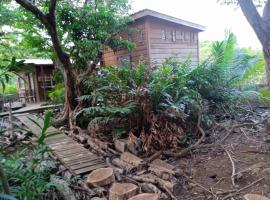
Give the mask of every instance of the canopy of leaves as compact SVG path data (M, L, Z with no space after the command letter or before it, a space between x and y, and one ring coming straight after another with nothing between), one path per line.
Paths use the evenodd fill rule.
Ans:
M74 4L64 2L59 5L57 12L59 29L61 32L63 41L62 42L67 52L69 52L74 63L77 68L84 68L86 63L95 62L97 58L97 54L107 48L117 49L120 48L125 48L130 49L134 48L134 44L126 40L116 37L116 34L121 31L125 31L127 23L131 21L127 15L129 7L126 0L119 0L107 1L99 0L97 1L89 1L89 3L81 5L76 3Z

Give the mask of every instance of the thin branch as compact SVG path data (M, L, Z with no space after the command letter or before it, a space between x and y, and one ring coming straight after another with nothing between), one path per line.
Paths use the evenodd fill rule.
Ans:
M235 186L235 178L234 180L235 174L235 164L232 157L228 151L226 149L225 151L229 158L231 162L232 166L232 173L231 178L233 186Z
M51 0L50 2L49 11L49 15L55 15L56 5L57 0Z
M223 198L221 199L224 200L225 200L234 196L238 195L241 191L245 190L259 182L263 180L265 178L261 178L244 187L240 189L233 193L229 194Z
M206 135L204 130L202 129L200 125L201 123L201 113L199 112L198 120L197 125L197 127L201 134L201 136L197 142L193 145L187 148L182 150L182 151L176 153L168 152L164 152L164 154L168 156L179 157L185 156L187 153L193 150L198 147L199 147L199 146L203 141L204 140Z
M32 3L31 1L25 0L15 0L15 1L27 10L34 14L42 23L46 23L43 21L46 21L46 17L44 13L33 4Z

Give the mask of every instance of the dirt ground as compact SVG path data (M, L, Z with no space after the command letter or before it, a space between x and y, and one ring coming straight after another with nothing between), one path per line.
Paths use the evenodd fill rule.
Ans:
M248 193L264 195L270 198L270 135L268 131L266 131L265 123L261 123L256 126L252 127L245 126L235 129L220 146L208 148L199 148L186 158L175 161L171 160L179 169L183 169L186 176L182 181L183 182L182 195L178 199L207 200L243 199L243 195ZM264 109L257 109L244 116L240 116L238 120L233 120L233 122L227 121L220 125L227 128L226 131L220 127L215 130L211 130L212 134L207 138L208 142L217 143L224 138L230 128L237 124L243 124L249 122L254 122L256 123L262 121L269 115L270 109L262 108ZM232 174L234 175L232 179Z

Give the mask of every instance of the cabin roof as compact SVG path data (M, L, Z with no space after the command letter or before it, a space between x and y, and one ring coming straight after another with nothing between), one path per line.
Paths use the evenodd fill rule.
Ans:
M206 27L192 22L187 21L171 16L164 14L148 9L144 9L144 10L139 11L131 15L131 16L135 21L139 19L144 17L149 16L159 19L174 23L185 26L193 28L199 31L205 31L206 29Z
M24 60L24 64L28 64L39 65L53 65L53 61L50 59L16 59L19 61Z

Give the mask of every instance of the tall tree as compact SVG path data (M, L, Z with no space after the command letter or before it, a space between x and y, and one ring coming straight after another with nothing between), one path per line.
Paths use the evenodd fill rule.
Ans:
M50 39L57 58L60 62L64 73L64 81L66 90L64 115L62 119L69 119L70 125L72 125L74 111L78 105L77 97L83 95L83 82L84 78L92 74L95 70L98 64L102 59L103 51L107 48L117 49L118 47L131 49L135 46L132 43L115 35L126 28L126 24L131 20L127 16L129 8L128 0L88 0L82 1L78 0L74 1L61 1L53 0L41 1L19 0L15 0L18 4L31 13L39 22L40 29L45 28Z
M239 5L241 9L247 20L255 32L263 48L263 50L266 66L266 70L268 86L270 89L270 33L270 0L223 0L224 3L229 4L233 3ZM259 7L263 7L263 12L264 13L260 14L257 8Z

